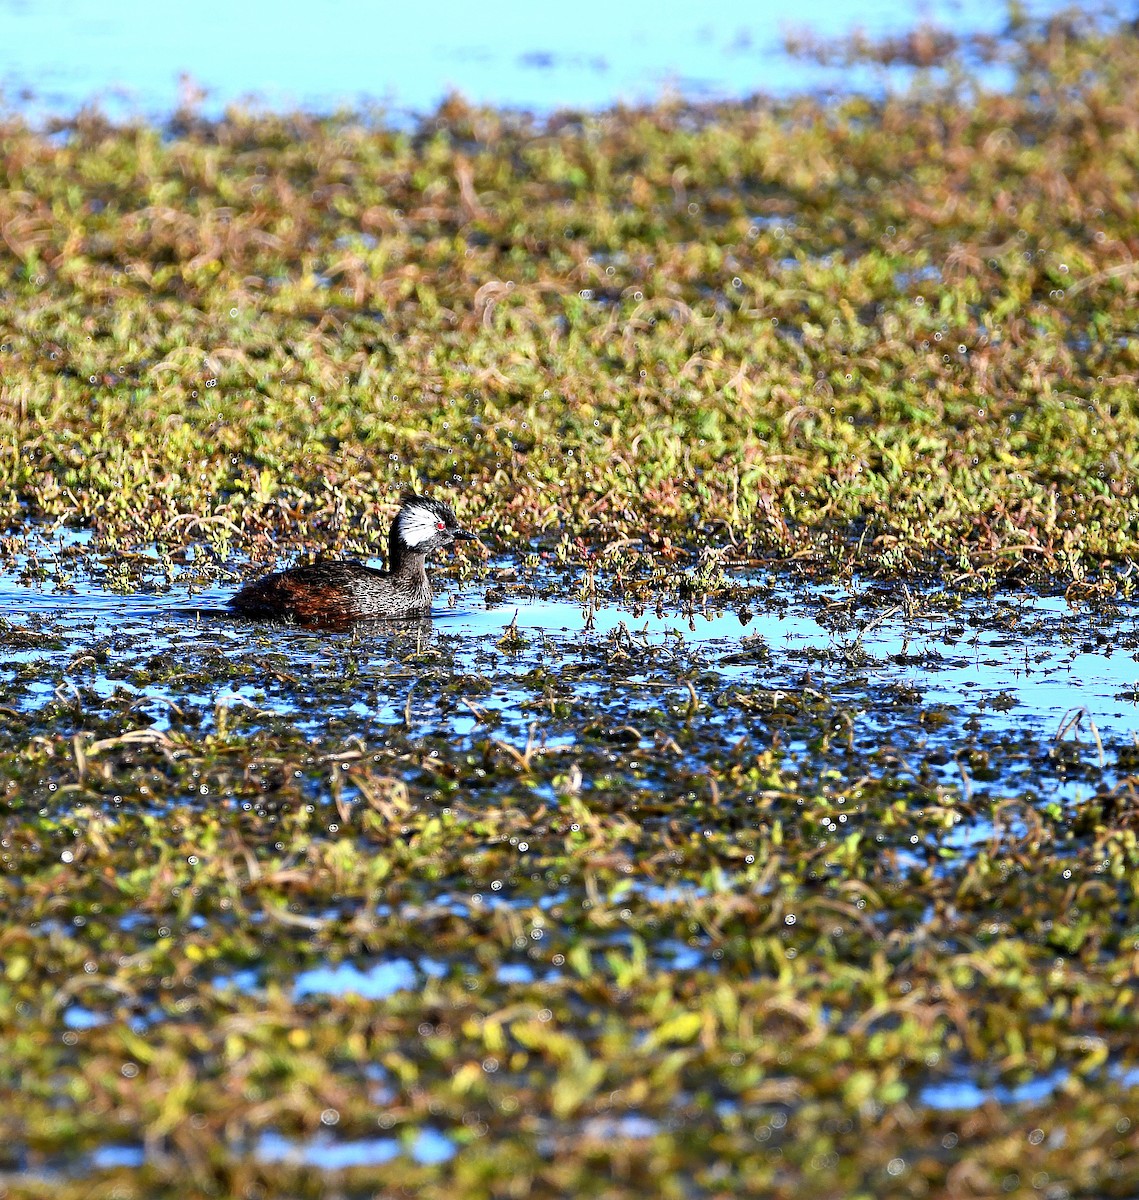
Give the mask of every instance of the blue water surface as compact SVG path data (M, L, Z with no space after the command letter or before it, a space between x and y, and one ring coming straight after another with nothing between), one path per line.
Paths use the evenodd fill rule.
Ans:
M1007 25L1008 8L982 0L927 0L922 4L873 0L804 0L793 6L725 0L714 6L638 1L580 0L568 10L516 0L477 5L457 0L418 5L332 0L320 5L228 0L177 0L158 9L140 0L0 0L0 83L6 102L40 115L70 111L95 97L113 115L168 113L194 90L178 83L184 73L207 94L202 109L208 114L249 96L272 108L323 111L381 105L395 112L431 110L452 89L476 102L546 112L565 107L596 109L658 97L667 90L698 99L823 89L871 90L906 82L913 72L813 66L790 58L782 49L786 33L807 30L830 37L860 29L871 35L902 33L924 20L960 33L997 33ZM1068 6L1054 0L1033 0L1018 7L1034 17ZM992 71L987 81L1001 87L1008 78Z

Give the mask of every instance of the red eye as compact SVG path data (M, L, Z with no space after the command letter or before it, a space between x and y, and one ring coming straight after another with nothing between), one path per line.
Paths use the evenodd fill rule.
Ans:
M438 521L436 525L437 530L445 530L445 523L442 521Z

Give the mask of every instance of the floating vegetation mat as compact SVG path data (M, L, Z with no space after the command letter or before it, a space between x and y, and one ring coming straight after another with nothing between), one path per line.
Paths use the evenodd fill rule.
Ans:
M1139 939L1136 902L1139 620L1132 604L903 592L860 583L819 589L787 576L736 576L733 608L655 609L570 598L571 578L555 569L488 563L482 580L445 592L432 621L366 624L338 634L233 620L215 589L117 596L85 586L68 593L0 579L4 912L4 1177L15 1194L183 1194L188 1171L199 1194L325 1194L395 1194L710 1194L810 1186L924 1193L968 1161L979 1188L1047 1178L1053 1195L1091 1179L1135 1179L1131 1125L1139 1081L1132 975ZM84 561L63 541L56 560L79 572Z
M905 96L641 109L539 120L449 103L411 132L356 118L179 112L167 127L114 127L93 111L41 132L8 114L0 129L0 1189L4 1197L342 1197L1133 1196L1139 1191L1139 712L1136 178L1139 46L1134 30L1070 17L981 46L938 41L948 72ZM316 552L373 555L405 486L443 494L485 542L438 564L434 618L333 632L237 621L223 604L242 578ZM1012 91L988 94L967 75L978 55L1012 69ZM922 61L922 40L833 53Z

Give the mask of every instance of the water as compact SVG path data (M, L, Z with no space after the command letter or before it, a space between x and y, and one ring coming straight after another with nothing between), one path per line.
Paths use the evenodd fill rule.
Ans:
M451 88L480 103L546 112L561 107L594 109L658 97L666 89L697 99L823 88L880 88L885 80L903 84L914 72L876 68L823 68L793 61L781 50L786 30L808 28L831 37L856 27L874 35L904 32L922 17L959 32L999 32L1005 21L1005 7L976 0L933 0L910 6L873 0L854 7L839 0L809 0L790 9L729 0L709 9L638 2L622 5L586 0L567 15L516 0L482 7L447 0L432 6L367 4L360 0L335 0L318 8L256 0L235 6L216 0L172 4L155 20L153 8L134 0L109 5L98 0L5 0L0 5L0 78L8 98L37 113L68 112L95 96L114 113L168 114L180 101L179 75L188 74L207 94L205 111L215 113L250 94L271 107L326 111L381 102L396 110L430 111ZM1034 15L1066 7L1050 0L1022 5ZM990 83L1007 84L1001 72L989 71Z
M145 1152L142 1146L110 1143L99 1148L90 1155L90 1167L95 1170L112 1170L118 1168L129 1168L142 1166L145 1161Z
M833 688L877 693L889 688L917 688L922 703L980 716L988 732L1007 733L1030 728L1043 737L1139 744L1139 605L1117 604L1107 625L1060 598L1021 594L1000 598L977 597L947 608L944 595L918 597L909 615L899 608L836 621L835 610L846 612L859 595L784 582L758 585L734 611L637 613L616 603L590 607L574 600L534 598L533 592L487 606L485 585L466 589L454 609L438 598L433 622L386 623L371 640L378 652L368 656L360 691L390 673L392 645L438 642L447 648L455 670L479 674L492 658L501 684L474 707L524 731L533 720L520 706L532 697L510 681L537 662L556 674L582 644L625 643L629 662L610 675L591 671L570 686L578 693L595 695L607 685L622 687L633 697L629 708L683 699L687 685L676 665L695 652L723 684L775 692L794 687L805 666ZM30 714L84 686L102 700L121 702L124 697L159 730L168 729L172 713L188 707L306 718L307 697L295 688L265 683L247 661L257 652L281 650L299 667L327 670L329 648L369 641L366 633L326 633L233 619L224 606L231 589L177 589L163 596L119 596L82 582L69 594L21 584L12 572L0 575L0 617L17 629L49 630L61 643L53 649L33 641L8 650L0 664L0 679L14 708ZM139 681L135 664L142 654L206 655L215 650L228 661L233 678L179 684ZM380 704L346 695L343 710L384 725L425 711L402 688ZM450 735L471 735L479 721L470 707L454 710L443 725ZM93 638L111 639L106 663L96 663L87 652ZM495 649L511 625L517 630L518 650ZM865 718L889 726L889 719L867 702Z
M312 1166L329 1171L380 1164L390 1161L405 1150L395 1138L380 1138L343 1141L335 1140L329 1135L321 1135L302 1141L293 1141L273 1132L261 1135L253 1156L262 1162ZM426 1128L417 1133L405 1151L416 1162L426 1165L442 1163L453 1157L457 1148L451 1138L437 1130Z
M70 595L18 582L21 563L0 578L0 616L9 626L7 654L0 660L0 705L30 720L71 721L82 711L127 726L134 738L160 738L189 719L198 732L252 731L283 721L315 742L382 744L392 731L445 754L501 752L522 766L535 754L570 772L576 755L601 751L665 789L674 786L660 754L694 718L699 732L687 751L671 748L699 772L715 749L779 731L781 763L805 790L824 793L849 766L848 751L966 800L949 826L919 845L894 849L894 868L902 878L924 869L936 853L938 874L955 871L1000 838L982 801L1021 796L1040 808L1058 805L1075 815L1094 791L1125 785L1139 742L1139 606L1127 600L1093 608L1030 593L960 598L934 589L894 605L894 596L855 581L844 587L744 576L730 611L635 610L609 600L591 607L569 597L581 586L575 575L497 564L492 580L438 596L433 620L369 624L339 633L236 620L225 608L230 588L188 589L178 581L168 594L116 596L92 584L89 563L75 571ZM315 966L292 981L296 997L354 993L374 1000L421 989L433 974L427 963L400 959ZM532 902L491 890L460 896L443 889L431 903L462 916ZM652 896L635 876L621 884L640 904L669 909L700 898ZM858 828L858 818L836 814L823 832L840 840ZM87 551L64 535L59 553ZM544 782L538 790L554 806L562 799ZM657 946L653 956L665 967L675 966Z
M305 1139L292 1139L275 1132L262 1133L252 1148L251 1157L259 1163L310 1167L329 1172L385 1164L405 1153L414 1162L424 1165L448 1162L457 1152L456 1142L440 1131L427 1126L405 1142L392 1137L380 1137L340 1141L327 1132ZM109 1143L99 1147L86 1156L85 1169L70 1173L81 1177L88 1172L141 1167L146 1161L146 1149L140 1145Z
M1033 628L1032 635L1019 636L1004 629L968 625L992 610L992 600L978 597L949 619L942 613L890 616L857 640L873 661L873 675L878 681L921 686L925 703L992 707L989 719L999 727L1014 728L1026 720L1057 731L1065 713L1083 707L1101 730L1122 738L1139 731L1139 694L1122 701L1121 694L1139 689L1139 607L1132 607L1109 642L1099 645L1078 635L1076 613L1062 598L1025 595L1006 601L1010 619ZM670 638L731 651L759 637L778 660L812 651L838 651L856 640L833 632L818 621L817 610L803 605L793 586L779 588L772 598L781 606L775 611L758 611L745 622L734 612L690 616L648 614L636 617L618 607L601 608L592 614L576 603L541 601L478 612L439 613L438 628L483 640L499 636L516 612L519 631L574 638L588 634L603 638L623 626L633 639L666 645ZM717 669L726 681L757 683L755 665L725 665ZM1131 649L1117 649L1116 637Z
M374 964L365 971L350 964L341 964L333 968L321 967L300 973L294 981L294 995L299 998L309 995L356 995L366 999L382 999L401 991L417 990L425 979L442 977L447 971L447 965L424 958L416 965L404 957Z
M919 1102L932 1108L952 1111L976 1108L987 1102L995 1102L1004 1105L1019 1105L1030 1106L1044 1103L1073 1078L1073 1072L1057 1069L1017 1084L1005 1085L997 1083L984 1084L973 1078L967 1077L954 1078L929 1084L922 1088L918 1096ZM1139 1070L1111 1063L1104 1074L1121 1089L1133 1089L1139 1086Z
M898 597L857 581L843 587L740 574L731 609L687 612L570 599L582 584L575 574L498 563L485 581L439 595L433 620L372 624L337 633L237 620L224 607L232 588L189 587L195 567L142 566L135 595L115 595L98 585L102 563L79 533L34 539L0 578L0 618L5 624L0 671L0 704L33 722L61 708L124 719L135 737L158 738L187 719L199 730L252 729L282 720L314 740L383 739L391 726L429 745L492 744L522 763L532 754L573 756L579 746L609 742L653 770L664 738L699 714L703 739L691 753L698 764L710 738L748 739L756 722L784 721L781 752L788 769L822 789L829 770L844 768L826 746L847 741L861 753L892 755L902 771L970 796L1028 795L1037 803L1077 804L1097 786L1108 789L1128 775L1139 739L1139 606L1127 600L1089 606L1025 592L987 597L961 597L934 590ZM943 834L940 848L952 858L977 853L994 831L979 811ZM365 993L386 994L393 985L383 974L361 981ZM47 567L47 583L28 584L28 570ZM897 864L905 872L921 861L903 850ZM494 906L510 899L488 893L478 902Z

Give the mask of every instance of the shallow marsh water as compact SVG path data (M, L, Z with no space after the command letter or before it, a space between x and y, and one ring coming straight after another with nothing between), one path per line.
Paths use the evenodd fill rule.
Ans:
M1078 961L1095 919L1065 924L1069 877L1123 881L1130 870L1103 846L1088 860L1100 814L1127 807L1139 754L1139 612L1131 601L1072 602L1028 592L968 597L736 572L688 612L588 594L575 572L498 560L463 585L445 580L432 621L366 624L339 633L235 620L223 607L231 587L186 587L177 570L145 594L115 594L98 585L82 539L66 538L47 582L29 584L27 556L0 577L0 699L12 744L57 741L64 759L24 773L2 845L8 872L53 859L69 872L103 846L123 892L116 902L86 888L38 900L27 927L40 948L76 944L88 963L111 956L87 988L71 983L53 1009L63 1048L133 1036L135 1057L186 1025L185 1013L292 1012L305 1024L370 1012L409 1023L424 1047L456 1036L443 1013L478 995L495 1011L536 1003L586 1057L551 1051L552 1088L591 1093L580 1073L611 1072L589 1006L600 1004L611 1041L615 1014L651 980L674 995L653 1021L733 981L776 985L799 962L874 966L884 947L905 945L895 980L899 1015L915 982L903 978L933 950L953 979L988 946L1034 942ZM1091 1090L1132 1106L1139 1062L1109 1029L1034 1036L1036 999L1002 1001L1006 1021L1027 1023L997 1057L939 1027L865 1103L881 1106L903 1096L925 1125L939 1130L993 1100L1011 1112L1065 1104ZM280 1118L227 1149L253 1172L276 1167L343 1173L403 1161L409 1170L443 1165L471 1143L471 1121L438 1122L438 1100L422 1120L380 1137L328 1100L317 1133ZM671 1098L695 1128L757 1119L760 1141L790 1145L783 1131L820 1070L774 1049L767 1100L714 1088L714 1118L687 1092ZM90 1129L82 1156L10 1150L8 1177L83 1178L151 1169L142 1141ZM626 1081L637 1101L576 1117L577 1102L559 1101L544 1137L656 1138L677 1120ZM222 828L259 862L229 900L193 875L220 852ZM152 953L191 955L173 985L113 984L114 962ZM359 1104L387 1114L404 1087L388 1056L357 1063ZM186 837L187 878L130 892L169 828ZM848 1040L874 1008L853 1016L811 982L802 1024ZM664 1034L634 1017L624 1033L648 1063L693 1034L683 1022ZM1023 893L970 914L969 893L994 884ZM607 989L577 1012L563 1004L581 986ZM500 1062L493 1037L477 1072L493 1080ZM249 901L265 876L277 880L267 907ZM532 1059L542 1036L518 1032ZM744 1069L737 1050L724 1070Z
M706 602L682 611L573 597L573 578L553 571L524 570L502 563L490 568L493 581L439 595L430 621L360 622L350 630L324 630L238 619L225 607L233 587L164 588L161 595L123 595L68 579L62 588L27 586L14 571L0 576L0 616L10 628L35 634L29 646L6 653L4 681L14 685L9 701L31 713L64 691L84 686L104 700L123 690L159 731L169 729L172 706L199 706L206 721L221 708L296 715L315 733L324 719L389 724L413 717L438 733L468 738L481 723L474 711L417 696L417 672L398 669L401 653L443 657L453 674L489 672L495 686L481 695L478 709L514 734L535 730L545 746L574 740L572 722L562 728L555 713L536 719L534 668L542 668L541 683L561 669L568 700L587 698L630 717L676 697L700 671L702 689L759 688L778 709L779 693L821 687L855 705L859 731L888 740L906 729L897 698L942 712L941 728L925 731L926 742L952 744L965 727L981 738L1027 731L1062 743L1139 745L1139 604L1127 600L1090 603L1025 592L960 598L941 591L897 595L868 583L825 584L736 573L729 607ZM204 692L132 679L140 655L176 654L181 658L208 650L223 654L231 665L224 678ZM251 668L242 679L232 665L266 652L284 653L311 674L267 684ZM332 704L307 684L338 668L342 654L351 654L360 685ZM715 704L710 715L733 735L746 732L748 708L727 701ZM617 650L617 672L582 671L583 648ZM97 656L76 657L102 642L107 647ZM893 713L879 702L886 693L894 694ZM30 672L29 665L69 669Z

